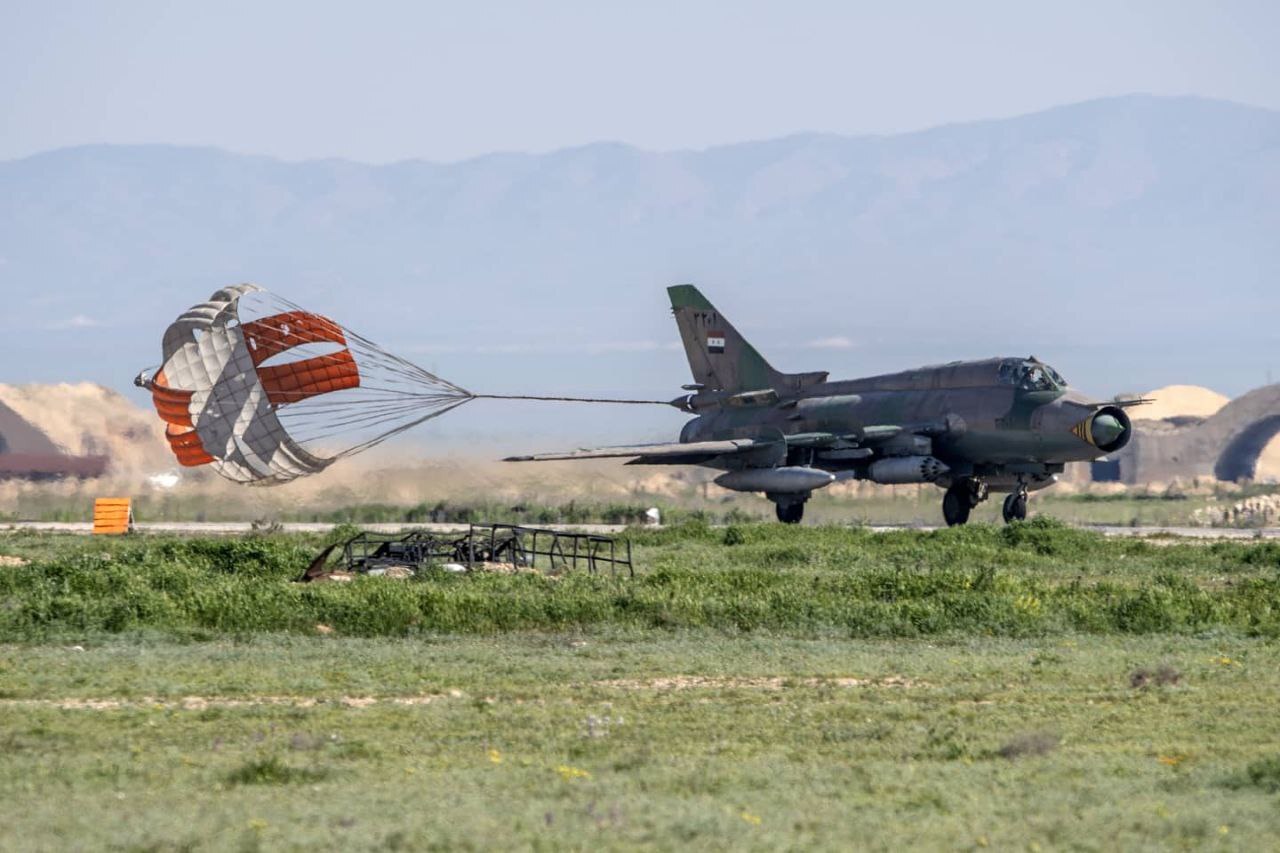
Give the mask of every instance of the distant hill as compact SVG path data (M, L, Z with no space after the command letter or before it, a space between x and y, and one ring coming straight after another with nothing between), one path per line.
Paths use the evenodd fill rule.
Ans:
M377 166L334 160L294 163L209 149L162 146L87 146L0 163L0 356L7 381L96 380L123 389L135 370L158 359L160 330L179 310L223 284L251 279L330 313L457 381L487 390L620 390L671 396L688 376L666 311L664 285L696 280L780 367L862 373L968 356L1035 351L1088 391L1110 394L1177 382L1210 385L1233 395L1263 382L1280 341L1275 325L1280 260L1280 113L1212 100L1133 96L1087 102L1015 118L946 126L917 133L853 138L810 134L695 151L653 153L618 144L597 144L539 155L496 154L454 164L413 161Z

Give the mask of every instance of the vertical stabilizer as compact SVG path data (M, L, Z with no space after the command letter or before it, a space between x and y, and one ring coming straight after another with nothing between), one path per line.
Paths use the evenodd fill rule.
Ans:
M706 298L696 287L689 283L667 288L672 308L681 336L694 381L708 391L722 391L732 393L773 388L783 395L826 380L826 372L787 374L775 370L765 359Z

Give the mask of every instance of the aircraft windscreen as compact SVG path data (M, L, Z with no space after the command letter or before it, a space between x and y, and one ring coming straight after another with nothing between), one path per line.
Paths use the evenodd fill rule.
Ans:
M1002 362L999 369L999 379L1002 384L1015 386L1023 390L1040 391L1053 391L1065 389L1067 385L1066 380L1052 368L1038 361L1030 360L1009 359Z

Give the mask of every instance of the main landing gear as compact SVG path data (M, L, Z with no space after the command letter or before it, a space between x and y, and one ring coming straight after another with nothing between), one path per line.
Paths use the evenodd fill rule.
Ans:
M986 483L976 478L962 478L953 483L946 491L943 501L943 515L948 526L964 525L968 522L972 508L986 500L989 493Z
M956 481L946 492L943 501L943 514L948 527L967 524L972 509L987 499L989 492L987 484L975 478L964 478ZM1025 520L1027 516L1028 491L1024 483L1019 483L1016 490L1004 499L1002 510L1003 517L1006 523Z

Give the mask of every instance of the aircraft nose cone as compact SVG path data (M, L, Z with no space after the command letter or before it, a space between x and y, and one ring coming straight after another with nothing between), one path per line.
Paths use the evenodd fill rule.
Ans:
M1108 413L1100 413L1092 419L1091 431L1094 442L1099 448L1104 448L1113 444L1126 432L1127 428L1117 417Z

